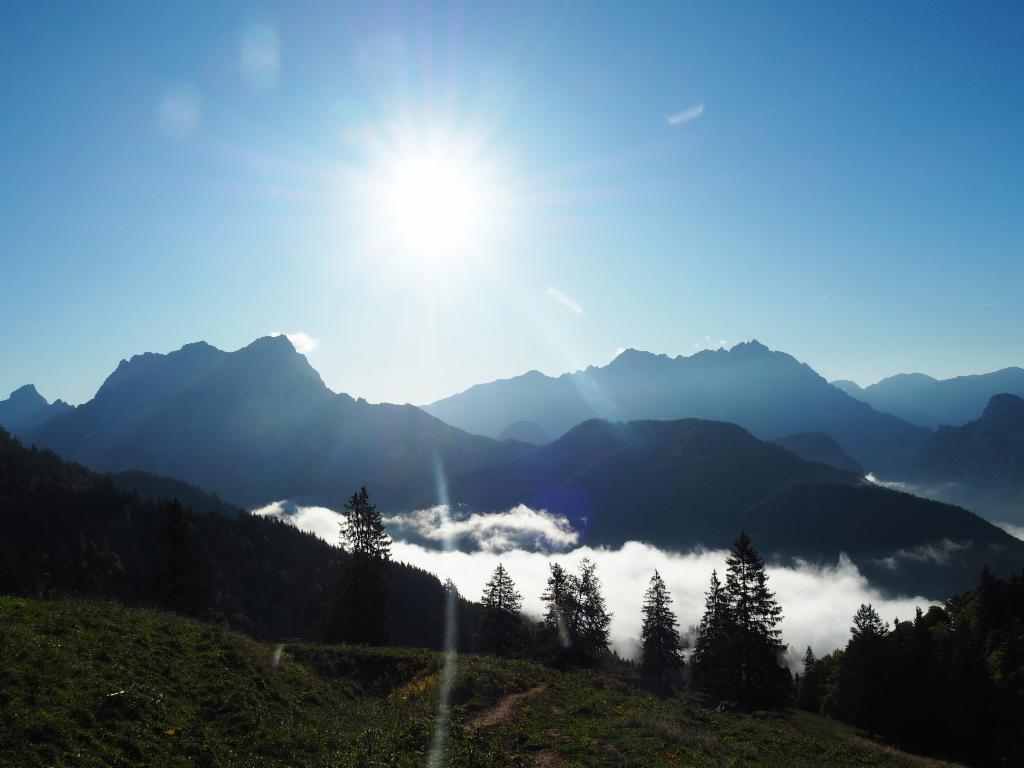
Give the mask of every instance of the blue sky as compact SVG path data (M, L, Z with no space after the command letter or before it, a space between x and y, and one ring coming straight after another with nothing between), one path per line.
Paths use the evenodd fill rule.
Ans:
M675 354L752 338L792 353L828 377L870 382L902 370L946 376L1024 364L1024 47L1024 6L1015 3L781 4L463 3L304 3L84 4L4 3L0 25L0 393L33 381L46 396L84 402L123 357L146 351L169 351L198 338L231 350L272 331L302 332L318 342L307 355L332 388L375 400L427 402L483 381L536 369L552 374L609 361L622 346ZM381 207L380 185L420 162L426 147L441 147L474 203L454 218L458 244L419 254L414 244L423 216L395 235L393 208Z

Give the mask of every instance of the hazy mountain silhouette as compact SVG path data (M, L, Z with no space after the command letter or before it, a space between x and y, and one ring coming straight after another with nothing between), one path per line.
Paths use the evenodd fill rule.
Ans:
M1006 393L1024 396L1024 369L1016 366L989 373L963 376L942 380L918 373L894 375L864 388L851 381L839 380L831 383L848 394L869 404L877 410L892 414L912 423L933 428L945 425L959 426L979 417L993 395Z
M915 482L926 486L929 495L968 505L990 518L1024 525L1024 398L1009 394L1000 394L991 398L980 418L958 427L942 427L921 447L912 476Z
M791 451L801 458L807 460L826 464L833 467L860 475L864 474L863 467L843 451L842 447L829 435L819 432L804 432L777 438L773 442Z
M551 441L552 435L545 430L539 425L534 422L528 421L517 421L502 430L497 439L500 440L516 440L533 445L540 445Z
M671 549L730 547L741 527L758 533L759 545L765 553L833 564L844 551L882 586L940 597L973 583L985 562L1005 574L1024 563L1024 543L966 510L867 484L855 474L803 459L777 445L761 441L734 424L693 419L674 421L641 421L621 423L590 419L559 438L524 455L468 472L450 482L450 498L482 511L502 510L520 503L565 516L581 534L582 544L617 546L632 539Z
M378 502L386 506L434 490L438 464L450 473L471 468L493 455L502 456L525 448L520 443L499 443L452 428L414 406L375 405L330 391L302 354L298 354L285 336L264 337L235 352L224 352L200 341L168 354L142 354L120 363L91 401L29 433L32 440L99 471L141 470L176 477L214 491L232 502L252 506L283 498L305 497L337 507L361 484L371 487Z
M15 434L20 434L38 427L55 417L73 410L72 406L59 399L50 404L36 389L34 385L28 384L13 391L8 399L0 401L0 425Z
M424 408L447 423L478 434L498 436L509 423L521 420L534 422L555 436L584 421L596 417L616 420L701 418L735 422L764 440L801 432L823 432L833 437L849 455L867 469L890 469L902 466L917 446L928 437L928 431L881 412L831 386L807 365L754 341L723 349L702 351L688 357L670 357L628 349L609 364L552 378L535 371L513 378L476 386Z

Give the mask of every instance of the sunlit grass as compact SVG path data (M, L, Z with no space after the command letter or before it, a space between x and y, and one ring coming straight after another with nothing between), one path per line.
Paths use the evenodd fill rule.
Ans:
M0 766L159 766L424 766L430 751L443 655L422 650L286 645L274 666L275 645L263 645L216 627L157 612L128 609L115 604L0 598ZM451 690L452 722L446 733L441 766L611 765L794 766L842 765L889 766L930 764L872 745L846 726L804 713L736 715L715 713L689 692L659 700L617 676L588 671L558 672L530 662L463 656ZM528 692L498 718L478 718L512 692Z

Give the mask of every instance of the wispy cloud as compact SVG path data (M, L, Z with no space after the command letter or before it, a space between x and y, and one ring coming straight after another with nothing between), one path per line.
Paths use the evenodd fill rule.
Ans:
M289 333L277 331L270 333L271 337L285 335L299 354L307 354L315 349L319 345L319 340L303 332L299 331Z
M716 343L709 335L705 334L703 342L694 342L692 346L696 350L712 350L725 348L728 346L728 342L724 339L719 339Z
M553 286L546 289L546 294L554 299L567 309L577 315L583 315L583 309L581 305Z
M666 122L672 126L678 126L691 121L701 116L705 107L703 102L670 115L666 117Z
M880 560L883 565L891 570L897 568L900 561L911 561L941 565L948 565L957 553L970 548L973 544L968 540L957 542L945 538L933 543L927 543L908 548L902 548L896 551L891 555Z
M998 306L1000 302L995 301L993 302L987 303L979 306L978 309L983 310Z

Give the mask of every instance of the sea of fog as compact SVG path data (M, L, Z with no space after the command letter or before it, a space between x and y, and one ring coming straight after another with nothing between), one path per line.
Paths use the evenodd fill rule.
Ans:
M704 594L713 568L724 574L727 552L718 550L668 551L634 541L617 548L594 548L580 544L577 534L565 519L521 505L504 513L451 516L441 507L384 519L393 538L393 559L417 566L455 583L463 596L478 600L488 577L499 561L505 565L523 597L525 613L539 618L542 612L540 597L545 588L549 562L556 561L573 570L585 556L595 562L612 618L612 644L621 655L636 658L641 624L640 603L654 569L659 570L671 593L682 634L691 636L703 612ZM783 609L782 638L789 646L789 663L794 669L808 644L820 655L846 644L853 614L861 603L872 603L885 620L912 618L915 609L938 602L923 596L885 596L871 585L850 560L843 556L830 566L799 564L794 567L769 567L769 583ZM253 511L257 515L278 517L333 544L338 544L341 514L325 507L277 502Z

